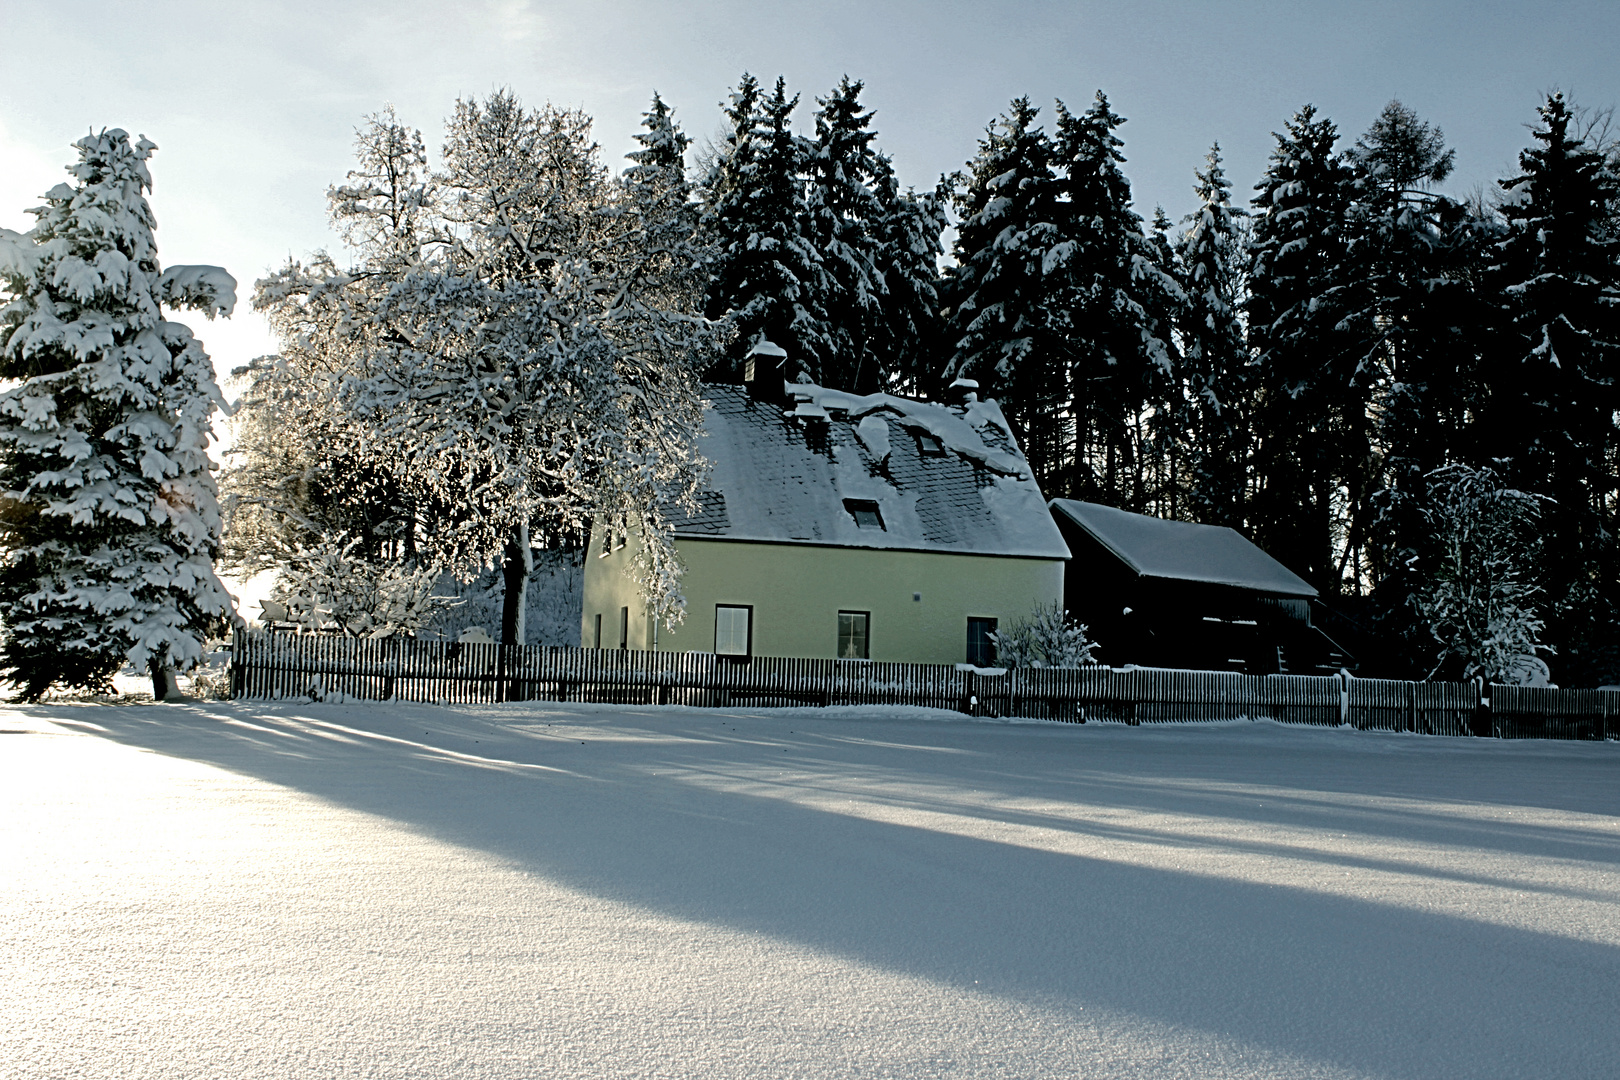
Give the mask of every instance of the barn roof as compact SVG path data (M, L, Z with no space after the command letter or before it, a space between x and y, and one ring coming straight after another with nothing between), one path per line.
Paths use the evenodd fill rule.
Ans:
M705 384L705 432L699 449L714 465L697 513L670 512L676 536L871 548L1067 559L1070 554L998 406L992 401L945 405L884 394L854 395L812 385L788 383L785 404L755 398L741 385Z
M1064 499L1051 500L1051 510L1077 525L1141 576L1227 585L1282 596L1315 598L1318 591L1233 529L1155 518L1093 503Z

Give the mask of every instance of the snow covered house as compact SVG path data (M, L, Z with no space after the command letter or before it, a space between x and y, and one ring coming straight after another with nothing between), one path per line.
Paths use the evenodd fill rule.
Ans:
M674 519L675 544L685 566L686 618L679 626L660 625L648 617L626 568L635 553L635 539L594 535L585 573L582 636L584 647L704 651L742 658L754 655L985 664L994 659L988 632L1062 598L1067 548L998 406L961 387L953 404L928 403L884 394L860 396L784 380L777 366L740 385L706 385L705 434L701 449L714 466L698 512Z
M1317 590L1233 529L1155 518L1089 502L1055 498L1050 504L1052 515L1073 555L1064 603L1070 616L1089 626L1089 636L1099 643L1098 661L1116 667L1128 665L1301 674L1332 673L1355 664L1353 658L1311 622Z

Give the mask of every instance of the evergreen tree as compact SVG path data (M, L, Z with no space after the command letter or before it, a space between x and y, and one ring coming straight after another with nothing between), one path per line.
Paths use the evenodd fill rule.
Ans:
M960 221L953 251L955 262L945 274L945 331L952 350L943 378L978 381L982 396L997 398L1012 423L1037 479L1047 491L1070 462L1064 455L1073 438L1058 430L1058 412L1071 399L1064 336L1066 324L1055 317L1045 273L1046 257L1058 238L1057 186L1052 175L1052 144L1035 121L1039 111L1024 96L988 127L968 171L952 177L953 199Z
M1472 420L1480 402L1477 358L1487 317L1474 282L1485 225L1460 204L1430 191L1450 174L1454 158L1441 132L1396 100L1391 102L1347 156L1356 174L1356 192L1347 223L1347 275L1363 286L1351 295L1363 303L1342 319L1366 345L1372 372L1373 454L1345 486L1356 495L1343 546L1353 582L1370 581L1376 638L1385 655L1366 659L1407 675L1420 676L1429 669L1434 641L1417 609L1434 558L1422 504L1432 474L1450 463L1471 458ZM1374 488L1371 501L1360 497L1367 486Z
M761 340L774 341L811 379L819 379L835 348L824 305L830 289L821 254L805 232L806 198L803 176L807 152L806 141L792 131L789 120L799 98L786 95L785 81L779 78L770 97L763 96L754 77L745 74L725 111L731 127L706 180L704 227L717 252L715 273L709 284L705 307L710 318L730 318L737 342L722 364L710 370L710 378L739 378L747 351Z
M1251 373L1241 311L1247 257L1244 212L1230 204L1230 186L1222 168L1219 144L1211 146L1204 170L1195 172L1199 209L1189 216L1177 252L1184 302L1178 313L1180 417L1178 431L1182 444L1178 454L1187 471L1187 514L1201 523L1240 527L1246 513Z
M1340 327L1346 312L1366 307L1353 294L1358 284L1346 276L1346 218L1354 191L1352 173L1334 152L1338 129L1307 104L1276 137L1276 145L1256 194L1247 319L1250 349L1256 365L1255 434L1255 487L1250 520L1258 544L1329 597L1340 592L1339 546L1349 514L1341 486L1348 474L1368 460L1367 402L1373 377L1365 344Z
M1620 194L1620 179L1603 155L1571 131L1574 115L1561 94L1553 94L1539 110L1542 123L1532 134L1538 145L1520 152L1521 174L1501 182L1506 231L1491 253L1491 276L1502 303L1508 333L1492 360L1486 429L1492 433L1491 453L1512 460L1512 484L1551 496L1545 566L1550 613L1548 630L1567 680L1612 676L1616 612L1620 610L1620 549L1617 544L1620 449L1620 382L1620 237L1611 226Z
M700 233L700 217L687 176L685 154L691 142L674 121L673 112L656 93L644 120L644 130L634 137L642 148L626 155L633 165L624 171L625 209L632 226L615 234L626 247L616 255L637 268L633 276L657 284L659 305L671 311L699 312L715 261L715 252L704 243Z
M1059 101L1057 131L1053 149L1058 197L1056 241L1043 260L1053 317L1060 331L1069 392L1065 411L1072 427L1068 474L1055 477L1053 494L1066 494L1136 510L1146 510L1162 477L1154 466L1164 435L1173 369L1168 318L1181 290L1160 261L1162 253L1144 236L1140 217L1132 210L1130 185L1120 167L1124 160L1117 131L1125 119L1114 113L1100 90L1088 111L1075 116Z
M858 102L863 84L845 77L827 98L817 99L814 142L806 147L807 189L803 233L823 259L826 293L817 307L824 312L830 341L820 374L826 384L862 394L885 386L893 359L884 352L883 313L888 297L876 230L881 212L873 186L878 170L878 157L871 145L875 133L869 128L873 115Z
M911 190L901 191L888 156L877 154L872 188L878 212L871 231L876 241L876 264L885 284L887 294L869 338L871 353L882 360L886 388L903 393L926 394L938 389L938 359L944 343L939 313L942 283L939 268L949 189L942 180L934 191L920 195Z
M11 383L0 395L0 466L5 490L0 526L0 611L5 614L0 667L34 701L55 684L101 690L125 660L152 672L157 696L174 693L172 672L197 666L208 631L222 625L232 606L212 567L220 533L216 491L207 454L213 410L221 401L209 357L184 325L163 319L162 306L230 314L236 282L216 266L159 267L149 203L151 143L114 128L76 142L80 160L68 169L77 183L53 187L28 236L0 231L0 278L7 303L0 310L0 377Z

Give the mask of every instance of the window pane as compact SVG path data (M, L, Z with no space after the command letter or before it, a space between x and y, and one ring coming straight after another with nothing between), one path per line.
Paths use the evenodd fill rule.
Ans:
M838 632L837 657L841 659L867 659L869 655L868 646L868 632L869 614L861 612L839 612L838 617Z
M967 663L982 667L993 666L996 658L994 642L989 635L997 629L997 620L993 618L969 618L967 633Z
M748 655L750 610L746 607L716 605L716 624L715 653L721 655Z

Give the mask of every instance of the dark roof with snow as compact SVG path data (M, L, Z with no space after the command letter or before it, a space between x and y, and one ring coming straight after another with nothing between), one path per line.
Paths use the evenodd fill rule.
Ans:
M712 384L703 387L705 434L699 447L714 465L697 514L670 513L676 536L889 549L1067 559L1070 554L999 408L992 400L953 407L882 394L859 396L805 384L787 384L787 405L754 399L743 386ZM864 512L874 506L881 526Z
M1233 529L1155 518L1098 504L1065 499L1051 500L1051 510L1076 524L1141 576L1227 585L1282 596L1315 598L1318 591Z

